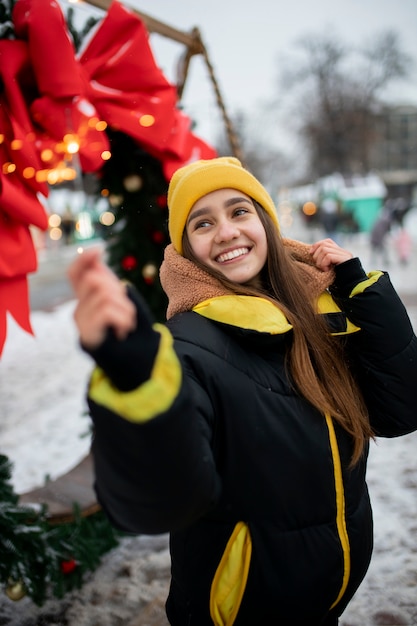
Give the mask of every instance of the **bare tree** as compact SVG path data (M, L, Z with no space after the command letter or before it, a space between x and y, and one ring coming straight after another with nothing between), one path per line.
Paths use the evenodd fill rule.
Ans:
M293 162L266 137L263 137L260 129L258 120L251 120L248 115L240 111L232 117L233 126L238 138L241 149L243 164L267 187L271 194L276 193L280 186L291 180L291 173L294 168ZM225 135L219 134L216 141L216 149L219 155L227 156L231 155L229 143Z
M304 36L298 43L298 48L302 55L301 61L290 66L286 63L281 72L281 84L286 88L280 92L292 95L297 105L292 107L292 114L297 116L298 130L305 143L309 158L309 175L314 177L321 176L337 171L343 173L366 172L369 168L370 150L375 139L373 119L379 105L381 91L393 80L407 77L412 60L400 48L398 35L391 30L378 35L366 48L356 50L345 45L333 35L320 35Z

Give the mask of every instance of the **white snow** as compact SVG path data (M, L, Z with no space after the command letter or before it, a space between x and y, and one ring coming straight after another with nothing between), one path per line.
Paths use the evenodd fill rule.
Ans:
M25 333L9 315L6 343L0 361L0 452L7 455L14 463L13 484L19 494L43 484L46 476L54 478L66 472L78 462L87 452L90 444L90 431L89 420L86 416L85 393L88 375L91 370L91 359L79 349L77 336L72 314L75 304L72 300L57 308L52 312L33 312L31 318L35 336Z

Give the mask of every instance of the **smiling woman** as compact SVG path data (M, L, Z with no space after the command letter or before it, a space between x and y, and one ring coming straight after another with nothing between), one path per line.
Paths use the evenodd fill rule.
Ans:
M291 626L335 626L366 574L372 551L372 513L365 480L369 441L375 436L395 437L417 430L417 340L405 309L385 272L365 273L358 258L328 238L311 245L282 238L274 205L263 185L234 157L192 162L173 173L168 192L170 240L159 275L169 301L166 324L156 324L142 298L131 288L126 288L103 263L97 251L87 250L70 266L69 275L77 300L74 314L82 346L96 363L88 385L88 407L95 428L92 445L97 499L115 526L130 533L160 534L169 531L172 578L166 608L172 626L224 626L281 623Z

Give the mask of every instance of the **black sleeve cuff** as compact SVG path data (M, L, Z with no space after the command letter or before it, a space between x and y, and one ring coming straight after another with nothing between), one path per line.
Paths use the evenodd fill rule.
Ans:
M355 257L334 267L335 275L335 279L329 290L333 296L344 298L348 297L356 285L364 280L366 280L367 276L358 257Z
M159 346L160 334L152 328L153 318L146 303L139 293L129 287L128 294L136 306L137 312L137 328L123 340L118 340L113 331L109 329L105 340L99 347L93 350L87 349L82 345L83 349L93 358L96 363L106 374L117 388L122 391L131 391L149 379Z

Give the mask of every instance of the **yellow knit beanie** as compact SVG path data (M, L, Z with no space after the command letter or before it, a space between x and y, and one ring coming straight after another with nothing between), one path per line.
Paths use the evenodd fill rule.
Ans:
M209 193L220 189L229 188L235 189L244 193L259 203L272 219L279 231L278 219L273 201L268 192L252 174L242 166L241 162L236 157L221 157L208 160L198 160L175 171L170 182L168 192L169 224L169 234L174 247L179 254L183 253L182 239L187 219L191 209L197 200Z

